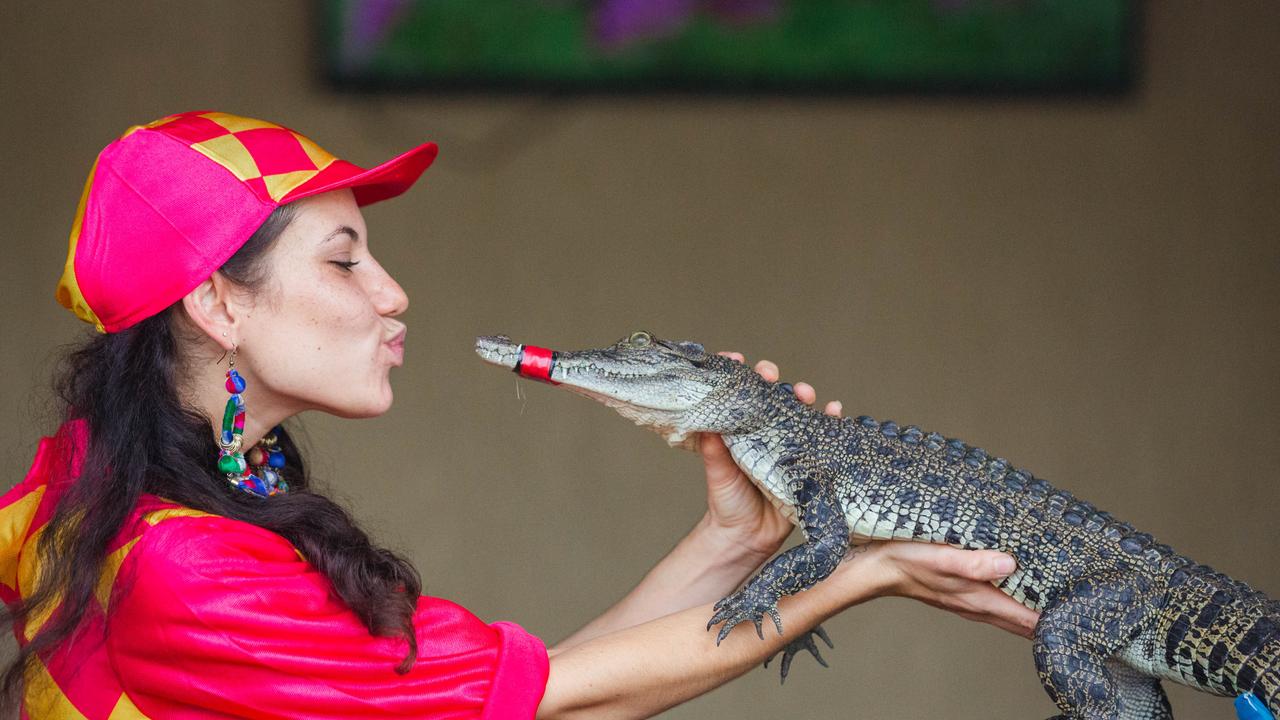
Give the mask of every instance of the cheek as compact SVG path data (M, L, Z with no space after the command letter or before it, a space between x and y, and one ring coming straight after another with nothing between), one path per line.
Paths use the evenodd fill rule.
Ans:
M349 344L355 339L367 336L372 328L376 327L378 319L370 304L354 285L338 282L328 282L320 279L304 291L292 295L285 312L291 322L297 327L305 330L305 334L311 339L312 348L298 348L303 351L333 351Z
M366 300L350 286L313 277L314 282L302 287L283 287L272 309L266 309L256 320L260 330L254 342L269 348L279 387L329 394L353 383L359 384L358 376L367 370L372 352L380 342L378 317Z

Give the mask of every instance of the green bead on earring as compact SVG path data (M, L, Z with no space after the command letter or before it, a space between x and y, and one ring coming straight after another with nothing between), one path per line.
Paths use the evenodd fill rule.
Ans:
M245 421L245 404L241 394L248 385L235 368L235 358L239 347L233 347L226 376L225 387L231 395L225 407L218 442L220 451L216 466L218 471L226 476L231 485L251 494L266 497L282 494L288 491L288 485L279 472L284 466L284 457L278 446L279 425L263 437L249 452L249 461L241 451Z

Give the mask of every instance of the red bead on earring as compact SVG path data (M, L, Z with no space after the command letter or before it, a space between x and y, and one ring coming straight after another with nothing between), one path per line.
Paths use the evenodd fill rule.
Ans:
M246 492L265 497L286 493L289 487L278 472L284 467L284 455L278 448L278 425L248 451L248 458L242 451L243 435L245 422L245 405L241 393L246 389L246 382L235 368L235 359L238 348L233 347L226 376L225 387L231 395L225 407L218 443L220 451L217 466L218 471L224 474L232 485Z

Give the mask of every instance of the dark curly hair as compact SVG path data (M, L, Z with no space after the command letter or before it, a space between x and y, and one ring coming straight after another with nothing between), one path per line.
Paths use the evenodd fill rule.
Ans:
M279 434L289 492L266 499L232 488L210 461L218 455L210 419L182 401L178 394L180 341L175 325L181 308L177 305L118 333L96 334L64 357L53 386L64 405L66 420L84 420L89 431L80 473L62 496L37 545L42 572L34 592L4 612L4 619L15 623L62 606L19 651L0 677L0 697L7 708L17 704L25 675L39 655L69 640L93 599L109 543L120 531L142 494L151 493L194 509L242 521L273 531L290 541L332 584L333 590L375 636L405 636L409 653L395 671L407 674L419 652L412 619L422 584L418 573L409 562L392 551L376 546L342 506L311 490L304 460L286 429ZM296 206L286 205L275 210L243 247L219 270L234 282L256 292L269 278L265 256L296 214Z

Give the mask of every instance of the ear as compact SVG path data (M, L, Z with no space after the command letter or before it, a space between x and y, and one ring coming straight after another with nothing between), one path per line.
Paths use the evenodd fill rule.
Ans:
M233 284L219 272L215 272L212 276L199 284L182 299L183 307L192 323L225 350L230 350L239 343L237 338L240 327L240 307Z

